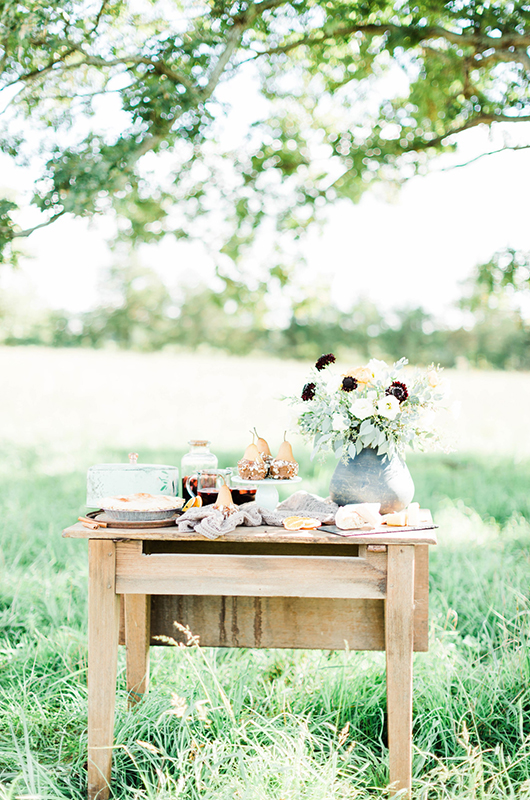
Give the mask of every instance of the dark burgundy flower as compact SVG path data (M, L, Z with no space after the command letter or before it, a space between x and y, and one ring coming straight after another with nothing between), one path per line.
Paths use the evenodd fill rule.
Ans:
M316 388L314 383L307 383L303 388L302 394L301 396L303 401L308 401L313 399L315 395L315 388Z
M385 395L392 395L397 398L400 404L406 400L409 396L409 394L406 386L403 382L395 381L385 390Z
M316 362L315 366L318 371L320 371L330 364L335 362L336 360L335 356L331 352L330 354L322 355Z
M345 376L342 381L341 390L348 392L355 390L358 386L358 380L351 376Z

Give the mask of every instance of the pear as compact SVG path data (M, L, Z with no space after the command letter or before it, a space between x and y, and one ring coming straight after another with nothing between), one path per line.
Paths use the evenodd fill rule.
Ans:
M256 428L254 428L254 432L257 437L256 445L260 454L267 456L271 456L271 452L268 444L266 440L258 435Z
M289 480L295 478L298 472L299 466L293 455L291 444L286 439L286 431L284 434L284 440L280 446L277 457L270 463L270 477L276 480Z
M239 476L244 480L262 480L267 476L268 470L268 466L254 441L255 435L253 432L253 441L246 449L242 458L237 464Z
M243 456L242 460L246 460L252 462L258 461L259 462L263 461L261 453L258 447L255 443L255 439L256 433L251 431L252 437L252 442L246 449Z
M216 502L213 504L213 508L220 509L234 506L232 495L230 490L228 486L224 483L219 490Z
M258 448L253 441L246 449L243 456L243 460L254 461L261 461L263 460Z
M280 446L276 460L280 461L291 462L297 463L294 457L291 444L286 440L286 432L284 432L284 440Z

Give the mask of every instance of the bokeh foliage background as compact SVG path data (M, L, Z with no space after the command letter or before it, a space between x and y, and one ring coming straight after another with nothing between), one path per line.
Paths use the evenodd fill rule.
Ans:
M501 150L529 146L509 133L529 122L529 8L526 2L364 2L360 0L216 0L67 2L34 0L23 5L7 0L0 7L0 152L32 173L31 188L0 197L0 249L2 261L15 263L31 233L62 218L106 218L117 250L97 307L82 315L43 309L6 293L0 303L0 343L98 347L106 345L147 350L205 345L240 354L257 350L303 358L337 347L364 359L369 352L394 359L406 351L411 361L455 365L458 360L504 368L528 368L528 314L523 314L516 297L529 288L528 254L507 249L479 266L462 295L463 315L450 328L412 303L391 316L358 297L350 309L336 309L323 286L292 285L301 269L299 241L309 229L324 223L330 205L359 200L373 185L398 188L412 176L426 173L434 157L455 150L458 134L480 126L502 132ZM156 243L168 238L202 240L217 267L217 280L174 296L158 276L135 261L134 249L141 242ZM255 109L240 129L227 121L233 95L244 91ZM279 295L286 306L280 324L273 314Z

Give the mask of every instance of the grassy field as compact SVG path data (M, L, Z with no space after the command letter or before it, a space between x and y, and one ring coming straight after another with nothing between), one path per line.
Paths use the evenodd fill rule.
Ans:
M56 352L38 350L0 351L6 402L0 428L1 481L0 486L0 799L83 798L86 790L86 543L61 539L60 531L84 510L85 466L101 458L120 458L140 440L144 460L177 463L185 440L209 419L222 463L233 464L242 443L222 440L236 401L227 404L217 388L218 414L211 416L210 395L188 423L178 390L199 392L187 383L197 366L197 357L181 356L177 372L166 371L166 382L152 387L140 380L125 390L119 380L131 365L143 364L151 378L162 375L174 356L154 356L156 368L141 356L129 354L66 353L62 362ZM528 383L528 375L465 375L460 380L476 399L493 387L483 403L465 401L475 414L458 424L466 443L465 452L409 458L420 502L432 508L441 531L431 559L431 643L429 652L415 655L414 797L418 800L530 799L530 500L530 461L523 458L524 435L518 405ZM384 798L387 779L384 654L283 651L152 648L152 691L132 713L126 710L123 652L120 656L119 694L117 707L114 796L126 800L199 800L328 800ZM241 389L253 363L223 358L205 377L226 388L232 380L243 404L252 402L252 392ZM301 469L307 488L325 494L331 468L311 464L301 449ZM511 390L505 406L503 447L490 447L499 438L490 414L499 385ZM303 378L303 368L274 363L274 381ZM118 434L111 429L121 391L125 397ZM479 430L489 430L489 440L473 453L472 440ZM283 409L275 416L268 401L267 424L284 423ZM114 404L105 404L103 387L108 386ZM200 356L201 376L207 368L207 356ZM18 405L11 395L15 386L20 394Z
M2 388L0 423L0 446L14 444L18 453L42 462L46 470L64 472L72 468L85 469L100 459L104 450L137 451L145 462L147 450L179 451L190 438L210 437L214 451L239 451L249 443L249 430L255 426L276 449L292 419L292 408L278 399L282 395L299 395L311 364L285 360L240 358L219 354L164 353L144 354L131 352L0 347L0 372ZM460 451L525 459L530 452L530 373L447 371L452 391L449 401L460 407L460 415L446 414L443 421L447 442ZM293 439L297 453L304 453L303 441L295 435Z

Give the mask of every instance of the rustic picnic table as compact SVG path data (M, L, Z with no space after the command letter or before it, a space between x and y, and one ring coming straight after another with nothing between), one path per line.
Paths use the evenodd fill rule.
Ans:
M411 790L412 742L412 650L425 651L428 647L428 546L437 544L433 525L412 529L385 528L345 538L325 531L290 531L274 527L240 528L212 542L198 533L180 533L175 527L134 529L102 528L93 531L78 523L64 530L63 536L89 539L88 708L88 798L106 800L110 789L116 687L118 642L126 645L127 688L132 702L140 699L148 686L150 646L164 643L157 636L179 640L183 635L174 625L175 620L199 636L202 646L372 650L386 650L386 665L390 791Z

